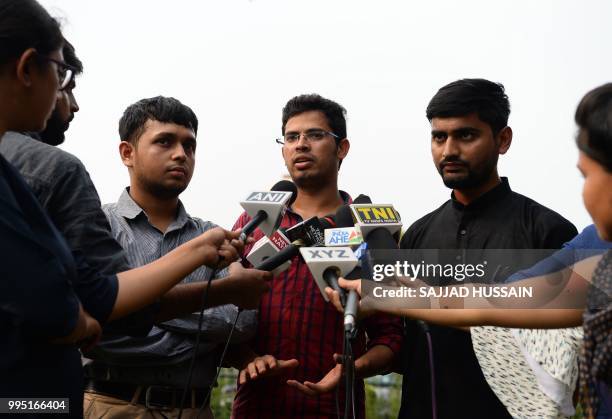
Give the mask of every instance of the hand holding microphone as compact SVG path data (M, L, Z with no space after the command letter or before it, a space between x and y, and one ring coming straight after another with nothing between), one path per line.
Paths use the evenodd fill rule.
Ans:
M232 262L238 259L244 245L242 241L237 238L241 235L241 230L233 231L229 231L219 227L215 227L198 236L194 241L196 251L201 252L203 262L201 264L219 269L226 267Z
M286 245L277 253L258 264L254 267L261 270L272 271L289 261L300 253L300 248L307 246L322 246L324 242L324 230L335 226L334 218L328 217L320 218L312 217L290 228L285 231L286 237L290 237L291 243Z
M346 279L341 276L338 280L339 286L347 293L355 295L357 298L357 302L350 302L352 306L358 307L358 309L356 314L358 318L364 318L374 313L375 311L368 309L366 305L362 304L362 279ZM340 293L330 287L326 287L325 290L326 295L335 307L340 313L345 313L345 305L341 303ZM346 304L347 307L350 304Z
M344 313L344 323L346 332L355 331L358 309L366 310L360 303L361 293L361 280L358 285L351 284L358 281L348 281L344 279L340 282L339 277L351 272L351 276L370 276L370 271L373 263L371 254L360 258L363 274L357 269L353 272L344 270L337 260L332 260L331 255L325 260L321 258L315 259L304 256L318 284L325 299L331 300L338 309ZM354 224L361 232L369 250L386 249L390 250L398 248L394 235L401 229L401 221L399 215L391 205L373 205L367 196L360 195L352 205L340 208L336 214L337 225L346 226ZM303 254L309 250L302 249Z

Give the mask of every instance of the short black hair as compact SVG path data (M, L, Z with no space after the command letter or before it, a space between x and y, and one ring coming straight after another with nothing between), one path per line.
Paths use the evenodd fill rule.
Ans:
M481 120L490 126L494 135L496 135L507 126L510 112L510 104L503 85L483 79L462 79L453 82L439 89L428 105L426 111L427 118L430 122L434 118L458 117L476 113Z
M577 137L576 142L579 149L591 158L601 164L607 171L612 173L612 83L607 83L592 90L585 95L578 106L575 115L575 121L580 130Z
M333 133L338 136L336 143L347 137L346 120L346 109L339 104L331 100L325 98L317 94L304 94L292 98L287 103L283 109L282 114L282 134L284 135L287 121L294 116L309 111L320 111L324 114Z
M64 38L64 45L62 50L65 62L76 69L76 75L83 73L83 65L81 61L76 54L74 46Z
M63 38L58 21L50 16L46 10L35 0L0 0L0 66L4 66L21 55L26 49L33 48L41 55L47 55L61 48L63 44Z
M119 122L119 135L121 140L130 142L136 144L139 138L143 134L145 124L149 120L155 120L164 123L172 123L180 125L193 130L197 135L198 123L196 115L190 108L174 98L170 97L157 96L157 97L143 99L127 107L122 116Z

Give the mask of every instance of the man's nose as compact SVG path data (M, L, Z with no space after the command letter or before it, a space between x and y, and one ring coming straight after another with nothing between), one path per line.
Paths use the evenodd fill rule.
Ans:
M185 160L187 156L183 147L182 144L178 143L174 148L173 150L173 154L172 158L175 160Z
M451 137L448 137L444 144L443 153L443 158L447 158L451 156L458 156L459 154L459 149L457 141L455 140Z
M74 113L78 112L80 109L78 103L74 97L74 96L71 95L70 100L71 107L71 111Z
M306 139L306 135L307 134L304 133L300 134L296 144L296 150L306 150L310 148L310 142Z

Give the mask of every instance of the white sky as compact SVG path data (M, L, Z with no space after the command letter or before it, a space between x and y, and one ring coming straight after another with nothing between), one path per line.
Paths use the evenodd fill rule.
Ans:
M200 121L196 173L182 199L190 213L230 228L241 210L238 203L252 190L267 190L285 173L280 151L273 139L280 135L281 110L286 101L297 94L315 92L341 103L348 111L348 134L352 148L341 169L340 187L353 195L366 192L377 203L392 203L401 213L405 226L439 206L449 196L431 160L429 126L424 114L428 101L440 87L458 78L481 77L504 83L513 109L509 120L515 136L510 151L500 159L500 174L509 177L511 188L561 213L580 229L591 222L581 202L581 178L575 166L577 152L573 142L576 128L572 120L576 105L585 92L611 79L612 1L517 0L513 1L363 1L219 0L215 1L161 0L41 0L42 4L64 21L64 30L86 67L74 90L81 108L70 128L63 148L81 158L91 174L103 202L115 201L130 179L118 156L118 120L126 106L140 99L160 94L176 97L195 111Z

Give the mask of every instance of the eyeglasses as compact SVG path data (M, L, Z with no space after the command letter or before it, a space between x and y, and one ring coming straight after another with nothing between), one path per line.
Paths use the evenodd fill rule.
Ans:
M310 130L306 132L302 133L286 133L283 138L278 138L275 140L277 144L284 145L293 145L298 143L301 136L304 136L305 140L311 143L320 141L329 135L336 139L339 139L339 136L331 132L317 129L318 130Z
M67 88L73 80L76 73L76 68L66 63L52 58L44 55L38 55L47 60L56 64L59 82L59 91L63 90Z

